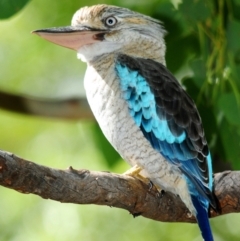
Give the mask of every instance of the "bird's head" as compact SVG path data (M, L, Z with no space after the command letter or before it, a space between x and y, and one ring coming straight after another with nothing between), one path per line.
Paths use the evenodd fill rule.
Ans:
M164 36L165 32L159 21L139 13L134 12L127 9L114 6L104 5L97 5L89 7L83 7L74 14L71 26L37 30L32 32L54 43L77 51L79 58L86 62L91 62L106 54L113 53L122 53L137 57L141 57L154 59L157 61L164 63L165 49Z

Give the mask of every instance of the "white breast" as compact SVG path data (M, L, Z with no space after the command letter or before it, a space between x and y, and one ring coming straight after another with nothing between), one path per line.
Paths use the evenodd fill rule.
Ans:
M160 153L153 149L150 143L143 135L143 134L130 115L126 101L122 98L118 80L113 67L111 66L105 66L102 62L102 69L97 72L95 68L89 65L84 80L84 84L88 101L93 112L104 134L108 140L119 153L131 166L138 165L144 169L144 174L156 185L163 189L179 195L193 214L196 212L192 204L185 179L182 176L178 168L177 168L165 160Z

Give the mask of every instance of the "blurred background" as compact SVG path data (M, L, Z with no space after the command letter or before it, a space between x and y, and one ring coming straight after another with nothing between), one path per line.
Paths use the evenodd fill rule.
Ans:
M167 47L167 66L182 83L197 104L202 117L206 134L213 158L215 172L240 169L240 57L240 0L185 0L181 2L177 0L104 0L100 1L94 0L83 1L69 0L54 1L42 0L0 0L0 90L18 95L51 98L84 97L83 78L86 65L77 60L75 52L59 47L29 33L33 30L49 27L69 25L74 12L83 6L102 3L116 5L132 9L161 20L169 33L166 37ZM135 219L124 210L100 206L63 204L31 195L25 195L0 187L1 196L0 201L0 241L55 241L83 240L92 241L113 240L117 241L142 240L154 241L163 240L168 241L183 240L202 241L197 225L177 223L162 223L139 217ZM130 168L107 143L94 120L81 119L69 120L62 118L50 118L24 115L0 109L0 149L12 152L17 155L40 164L56 168L64 169L71 165L77 169L104 170L121 173ZM232 214L210 219L216 241L231 240L240 240L240 214Z

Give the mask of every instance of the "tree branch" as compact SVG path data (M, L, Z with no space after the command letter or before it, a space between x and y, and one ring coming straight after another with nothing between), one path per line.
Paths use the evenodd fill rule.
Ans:
M40 98L32 96L20 95L7 92L0 90L0 108L10 111L16 112L22 114L32 115L45 117L52 118L59 118L71 120L85 119L89 120L95 120L85 97L79 97L73 98L75 97L65 98Z
M162 194L158 193L155 187L150 188L148 185L133 177L105 172L100 172L85 170L76 170L71 167L66 170L58 170L42 166L20 158L8 152L0 151L0 185L10 188L25 194L30 193L38 195L45 199L50 199L66 203L87 204L105 205L125 209L135 216L141 215L154 220L169 222L195 222L195 218L191 216L179 197L167 192ZM221 213L217 213L213 210L210 210L210 216L212 217L229 213L240 212L240 172L236 171L226 171L215 175L215 193L218 200Z

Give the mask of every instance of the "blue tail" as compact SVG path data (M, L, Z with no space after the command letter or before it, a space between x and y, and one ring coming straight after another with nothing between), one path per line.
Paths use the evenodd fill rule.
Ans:
M204 200L199 196L191 195L193 204L195 208L197 213L196 218L203 237L204 241L214 241L208 217L208 210L209 202L205 200Z

